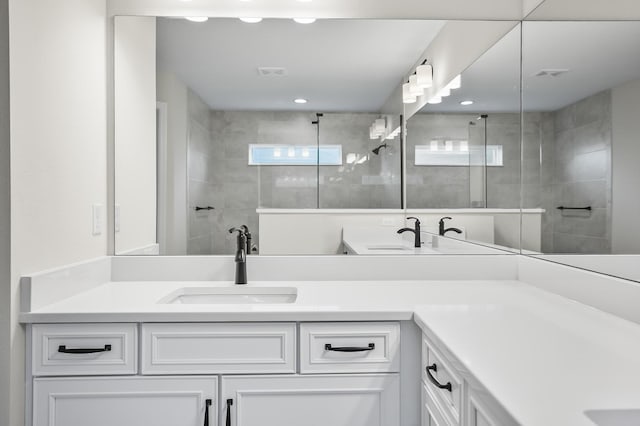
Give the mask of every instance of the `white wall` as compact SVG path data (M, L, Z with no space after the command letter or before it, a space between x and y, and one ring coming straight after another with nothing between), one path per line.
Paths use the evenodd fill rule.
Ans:
M37 0L9 0L10 31L11 183L11 333L10 422L5 422L7 412L2 410L3 424L24 426L24 329L18 324L19 302L18 284L20 275L107 254L106 231L96 236L92 235L91 204L107 204L106 138L107 96L107 28L105 0L66 0L62 2L45 2Z
M115 159L115 204L119 206L119 231L115 233L115 254L122 253L148 246L156 242L156 44L156 23L154 17L141 17L121 16L115 18L114 27L114 119Z
M9 396L11 392L10 381L10 361L11 291L10 260L10 155L9 120L9 41L8 0L0 0L0 425L7 425L9 421Z
M638 253L638 241L640 241L640 224L637 219L640 208L640 194L637 189L640 181L640 168L638 162L640 155L640 80L636 80L612 89L612 218L612 254L629 254Z
M188 222L187 213L187 130L188 88L173 74L165 72L157 72L157 100L167 104L167 123L166 172L161 175L172 176L171 180L166 181L166 206L164 220L165 227L162 238L165 244L160 246L161 254L166 255L178 255L187 253L187 226Z
M640 19L640 2L635 0L545 0L540 6L527 17L527 19L536 20L636 20ZM526 3L530 0L525 0L525 7L527 7Z

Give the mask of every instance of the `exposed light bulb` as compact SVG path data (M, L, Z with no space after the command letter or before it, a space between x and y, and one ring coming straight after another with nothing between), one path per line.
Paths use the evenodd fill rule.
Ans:
M315 22L316 20L316 18L293 18L293 19L296 23L303 24L310 24Z
M238 18L243 22L248 23L258 23L262 21L263 19L264 18L256 17L242 17Z
M296 100L295 98L293 102L297 104L305 104L309 101L307 99L301 98L297 98Z
M430 143L430 151L438 151L438 141L436 140L432 140Z
M463 152L469 152L468 141L464 141L460 141L460 151Z
M461 101L460 104L464 106L472 105L474 102L471 100L463 100L465 101Z
M273 156L277 158L281 156L281 150L279 148L275 148L273 152Z
M208 21L209 18L208 17L200 16L192 16L188 17L185 17L185 19L192 22L196 22L200 23Z
M453 141L449 140L445 141L445 151L453 151Z
M289 147L287 151L287 156L290 157L294 157L295 155L295 149L293 147Z

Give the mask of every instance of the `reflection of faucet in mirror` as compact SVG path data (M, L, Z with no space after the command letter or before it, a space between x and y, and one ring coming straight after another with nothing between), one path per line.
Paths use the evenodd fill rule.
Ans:
M460 234L463 232L459 229L454 227L448 228L445 229L445 220L450 220L453 218L449 217L444 217L440 219L439 224L439 235L444 237L446 233L452 231Z
M247 238L245 233L245 229L249 229L244 225L239 228L233 228L229 229L229 233L238 232L237 241L237 248L235 258L236 267L235 276L235 284L247 284L246 260L246 256Z
M420 226L420 222L418 218L414 217L407 217L407 219L414 219L415 221L415 227L414 229L405 227L398 230L397 233L401 234L407 231L415 233L414 234L414 247L419 248L421 247Z
M376 148L371 151L376 155L379 155L379 152L381 148L386 148L389 146L385 143L382 144Z

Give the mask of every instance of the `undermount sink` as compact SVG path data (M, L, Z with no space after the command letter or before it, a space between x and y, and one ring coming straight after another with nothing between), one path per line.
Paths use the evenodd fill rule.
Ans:
M591 410L585 411L586 416L598 426L637 426L640 422L640 409L614 409L610 410Z
M368 251L369 250L409 250L411 249L405 246L406 245L398 244L378 244L376 245L371 245L367 246Z
M293 287L254 287L237 286L233 287L185 287L173 292L158 302L166 304L269 304L292 303L296 301L297 297L297 288Z

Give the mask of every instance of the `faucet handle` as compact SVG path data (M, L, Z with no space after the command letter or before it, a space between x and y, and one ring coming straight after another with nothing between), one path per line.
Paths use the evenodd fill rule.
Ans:
M228 230L229 233L238 232L240 236L241 235L244 235L246 230L241 227L239 228L235 227Z
M405 219L412 219L416 221L415 223L418 225L420 224L420 220L416 217L408 217Z

